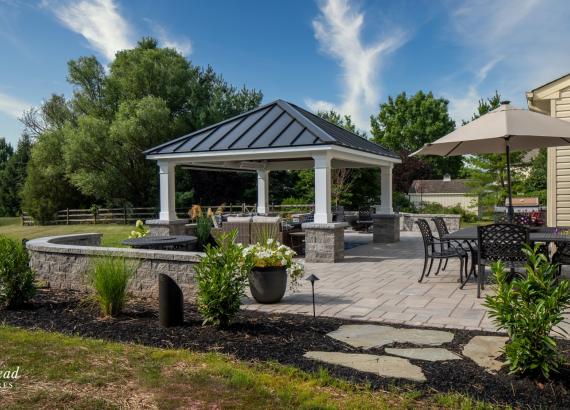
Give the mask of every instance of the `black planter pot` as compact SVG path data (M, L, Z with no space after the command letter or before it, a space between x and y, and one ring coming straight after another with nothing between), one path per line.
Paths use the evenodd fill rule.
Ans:
M272 267L260 268L254 267L249 275L249 282L251 294L258 303L269 304L279 302L283 297L285 293L287 284L287 272L286 267Z

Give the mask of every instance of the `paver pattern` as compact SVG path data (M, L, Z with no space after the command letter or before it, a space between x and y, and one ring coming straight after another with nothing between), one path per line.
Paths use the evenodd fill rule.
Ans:
M418 283L424 256L423 244L418 232L401 232L401 242L390 244L372 244L371 234L346 232L345 241L361 241L368 238L368 244L355 247L346 251L344 261L339 263L306 263L306 275L314 274L321 279L315 285L317 315L377 322L449 328L496 331L495 327L487 316L486 310L482 305L484 298L476 298L476 282L472 281L462 289L458 288L459 272L458 262L450 260L447 269L436 276L434 272L422 282ZM294 313L312 315L311 285L302 280L299 292L286 295L282 302L272 305L261 305L248 298L243 308L270 312ZM483 293L492 292L492 286L487 286ZM433 272L438 265L435 261Z

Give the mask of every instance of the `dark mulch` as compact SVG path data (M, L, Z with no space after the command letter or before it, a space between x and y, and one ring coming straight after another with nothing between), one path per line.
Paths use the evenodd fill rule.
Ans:
M0 321L23 328L45 330L121 342L133 342L150 346L168 348L185 348L195 351L215 351L230 354L239 359L251 361L274 361L312 372L323 366L334 376L357 382L366 382L378 389L389 389L395 386L420 391L428 395L435 392L459 392L467 394L474 398L497 404L507 404L523 408L570 408L570 368L565 367L553 382L541 383L511 375L505 369L497 375L491 375L469 360L435 363L411 360L415 364L421 366L428 380L425 384L395 379L388 379L338 366L331 366L302 358L304 353L311 350L373 353L382 354L384 349L371 349L366 351L354 348L326 336L328 332L337 329L340 325L359 322L328 318L312 318L305 316L286 314L266 314L241 310L230 329L220 330L210 326L202 326L200 317L193 305L185 305L185 324L181 327L164 329L158 326L156 301L135 299L130 302L124 314L116 319L100 319L97 310L85 300L85 294L70 291L40 290L27 309L15 311L0 310ZM453 341L443 346L459 354L471 337L490 333L471 331L451 330L455 336ZM570 358L570 341L560 341L560 345L566 356Z

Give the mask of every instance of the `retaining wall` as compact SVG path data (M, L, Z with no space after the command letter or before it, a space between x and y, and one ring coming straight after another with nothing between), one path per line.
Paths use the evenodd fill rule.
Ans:
M419 232L418 225L414 222L420 219L426 219L428 222L433 232L437 232L435 225L432 220L432 218L437 217L443 217L447 225L450 232L460 229L460 215L450 214L422 214L400 213L401 216L400 221L400 231L406 231Z
M167 251L104 247L100 246L102 234L94 233L41 238L28 241L26 246L30 253L30 264L33 270L37 272L39 278L47 282L50 287L64 289L89 290L88 273L94 259L103 256L121 256L138 264L137 269L129 285L129 292L141 296L158 298L158 273L165 273L172 277L181 288L184 294L184 298L189 301L194 301L196 288L193 268L203 254L198 252Z

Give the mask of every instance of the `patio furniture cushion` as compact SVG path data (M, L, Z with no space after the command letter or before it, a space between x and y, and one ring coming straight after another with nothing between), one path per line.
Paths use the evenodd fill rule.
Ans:
M253 223L277 223L281 221L281 218L278 216L274 217L268 216L254 216L252 219Z
M247 217L234 216L230 216L227 218L227 222L236 223L248 223L252 222L252 217L246 216Z

